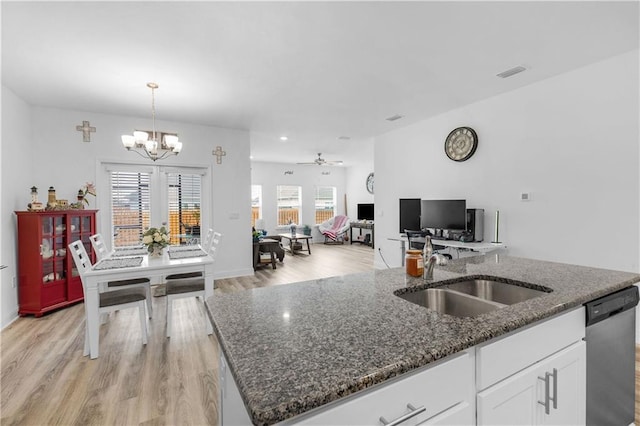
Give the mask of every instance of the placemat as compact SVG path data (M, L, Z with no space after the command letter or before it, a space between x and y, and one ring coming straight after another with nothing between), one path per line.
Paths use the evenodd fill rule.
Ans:
M196 250L180 251L169 252L169 258L172 259L190 258L207 256L207 253L200 249Z
M128 258L114 259L106 259L101 261L95 265L93 269L96 270L114 269L118 268L137 267L142 263L143 257L126 257Z
M180 252L197 251L201 251L201 248L197 245L183 245L179 246L169 246L168 251L169 253L174 252Z
M144 255L148 254L148 250L144 247L135 247L131 248L119 248L115 250L111 257L115 257L136 256Z

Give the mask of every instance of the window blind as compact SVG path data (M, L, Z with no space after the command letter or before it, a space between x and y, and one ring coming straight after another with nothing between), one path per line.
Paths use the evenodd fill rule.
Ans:
M315 223L319 224L335 216L336 196L336 188L328 186L316 186L315 205Z
M301 186L277 185L277 199L278 221L278 226L288 225L289 223L300 224L301 196Z
M169 221L168 225L170 231L172 244L181 244L190 242L195 238L199 238L201 233L201 196L202 176L198 174L172 173L167 173L168 189L168 213Z
M251 185L251 199L252 219L252 223L251 221L252 226L255 226L257 220L262 218L262 185Z
M112 205L111 211L112 215L112 229L114 237L114 246L125 246L139 243L142 239L142 234L145 228L149 227L150 213L150 172L143 172L111 171L110 174Z

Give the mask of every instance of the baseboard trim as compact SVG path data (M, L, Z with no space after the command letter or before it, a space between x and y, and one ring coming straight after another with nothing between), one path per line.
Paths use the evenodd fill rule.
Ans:
M1 330L3 330L8 327L19 318L19 316L17 310L12 312L13 317L11 318L7 324L3 325Z

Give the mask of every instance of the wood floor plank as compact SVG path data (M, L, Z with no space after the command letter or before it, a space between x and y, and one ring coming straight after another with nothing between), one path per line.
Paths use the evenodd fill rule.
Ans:
M174 332L170 340L166 338L166 297L153 297L154 316L148 323L150 340L146 346L142 345L137 309L129 309L110 314L108 322L100 327L100 357L94 361L82 356L84 340L84 305L80 304L36 318L32 317L20 318L0 333L0 424L5 425L66 425L75 424L172 425L176 424L199 425L216 425L218 413L218 345L214 336L207 336L205 330L205 312L202 299L184 298L174 304ZM358 245L328 246L317 244L312 246L312 255L286 255L283 262L277 262L277 269L262 267L252 276L217 280L214 294L249 290L255 288L290 284L294 282L372 270L374 252L370 247ZM636 395L640 397L640 345L636 352ZM640 405L636 398L636 421L640 424Z

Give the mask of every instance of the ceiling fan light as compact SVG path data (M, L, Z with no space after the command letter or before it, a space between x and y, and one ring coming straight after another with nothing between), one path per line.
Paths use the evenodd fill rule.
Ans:
M135 145L135 137L131 135L123 135L121 136L122 142L124 147L128 149L133 148Z

